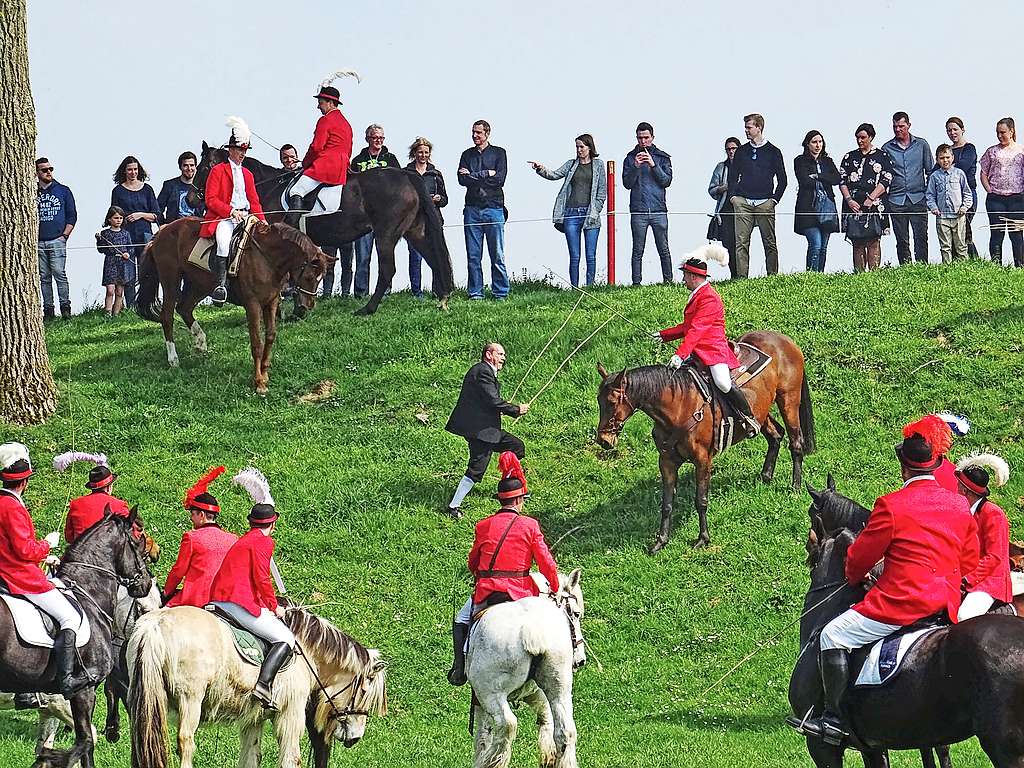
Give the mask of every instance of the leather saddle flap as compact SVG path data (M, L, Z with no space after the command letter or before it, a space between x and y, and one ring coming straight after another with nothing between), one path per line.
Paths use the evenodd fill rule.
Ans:
M206 271L212 271L210 265L210 259L213 254L215 246L214 240L209 238L199 238L193 248L187 260L189 263Z
M52 618L23 597L3 592L0 597L7 606L12 616L18 637L27 645L44 648L52 648L58 627ZM70 590L57 580L52 581L57 586L79 614L80 620L79 626L76 630L76 647L81 648L89 642L91 635L91 626L77 599Z
M249 665L260 666L269 650L270 643L241 626L237 617L243 613L251 617L244 608L230 603L214 602L205 606L205 610L210 612L226 625L232 634L235 648L240 658ZM281 667L285 670L290 664L294 655Z
M732 343L733 350L740 363L739 367L732 369L730 373L733 380L739 387L743 386L762 372L772 360L771 356L759 349L747 343Z

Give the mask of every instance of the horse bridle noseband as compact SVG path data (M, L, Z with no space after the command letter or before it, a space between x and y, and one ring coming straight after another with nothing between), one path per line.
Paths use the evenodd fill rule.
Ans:
M330 720L339 721L343 720L349 716L369 716L369 711L365 709L356 709L355 705L358 694L362 686L362 682L366 675L362 673L354 674L349 683L332 695L328 691L320 677L317 670L303 650L301 644L296 643L296 651L303 659L313 676L320 691L326 699L332 710ZM351 688L351 694L347 705L343 708L339 708L335 699Z
M617 396L615 403L616 408L624 403L629 406L631 410L631 414L637 410L637 408L630 399L626 391L625 382L621 387L616 390ZM613 416L608 420L607 429L603 432L610 432L616 436L620 435L624 428L625 419L619 419Z
M562 610L567 619L572 647L574 654L578 647L586 643L582 635L582 631L577 632L576 625L574 618L581 618L576 612L578 597L571 593L565 593L562 597L553 596L554 603ZM574 669L577 666L574 662Z

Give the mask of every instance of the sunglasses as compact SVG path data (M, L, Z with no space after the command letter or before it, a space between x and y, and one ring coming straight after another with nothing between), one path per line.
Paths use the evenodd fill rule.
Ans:
M37 168L37 172L52 172L55 168L51 166L49 167L39 167Z

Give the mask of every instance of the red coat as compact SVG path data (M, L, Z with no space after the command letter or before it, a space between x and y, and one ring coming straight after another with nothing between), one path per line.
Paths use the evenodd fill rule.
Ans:
M954 493L959 493L959 484L955 475L956 467L948 458L943 457L939 466L933 472L936 481L941 487Z
M222 529L216 523L207 523L194 530L187 531L183 534L177 559L169 572L163 591L164 596L171 595L183 580L185 585L167 602L167 606L189 605L201 608L210 602L211 585L226 555L239 537Z
M683 338L675 353L684 359L692 353L707 366L725 362L730 368L737 368L740 364L726 339L724 305L719 295L709 283L705 283L692 292L684 309L684 319L682 324L660 331L662 341L670 341Z
M312 141L302 162L304 174L322 183L330 185L341 185L346 182L353 142L353 136L350 124L338 109L333 109L317 121Z
M41 594L54 588L38 565L50 552L50 545L45 541L36 539L34 525L27 509L17 495L5 489L0 489L0 576L13 595Z
M546 544L538 522L532 518L507 509L503 509L477 523L475 530L475 540L468 559L468 567L477 579L472 601L479 604L493 592L505 592L514 600L538 595L537 585L528 573L534 560L548 581L552 591L557 591L559 587L557 566ZM524 572L524 576L488 576L486 571ZM491 561L498 543L511 522L512 526L502 544L492 568Z
M254 616L259 616L262 607L274 612L278 605L270 573L270 564L274 549L274 540L257 528L252 528L232 545L223 560L210 588L210 601L234 603L241 606Z
M933 478L926 476L893 493L880 497L876 502L865 528L847 551L846 576L851 584L859 583L878 560L884 557L884 570L877 583L854 608L864 616L880 622L904 626L945 609L954 623L959 609L962 574L973 572L977 566L979 554L977 526L965 498L941 488Z
M986 500L981 502L975 514L975 519L978 529L980 557L977 567L972 572L965 572L968 591L984 591L996 600L1011 604L1013 600L1009 558L1009 522L1003 510L992 502Z
M213 238L216 227L220 220L230 217L232 208L231 203L234 185L230 161L213 165L208 176L205 191L205 199L206 211L200 231L200 237ZM251 213L266 221L256 189L253 174L243 166L242 171L246 195Z
M64 531L65 542L70 545L83 533L101 520L108 505L112 513L122 517L128 517L130 511L126 502L103 491L96 491L74 499L70 503L69 510Z

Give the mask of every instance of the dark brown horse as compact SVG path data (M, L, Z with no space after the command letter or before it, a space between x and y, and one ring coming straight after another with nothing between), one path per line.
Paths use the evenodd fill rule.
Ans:
M603 380L598 395L600 418L596 439L601 446L609 449L614 447L626 421L638 409L654 420L653 437L659 452L659 466L662 483L661 526L650 553L656 552L668 544L679 468L686 461L695 467L695 504L699 517L700 533L693 546L700 547L710 542L707 519L707 510L712 461L716 451L716 427L721 423L722 413L718 402L708 406L688 373L657 365L625 370L609 375L599 363L598 368ZM773 403L778 406L788 435L793 464L792 483L794 491L801 486L803 456L815 451L814 419L802 352L792 340L781 334L768 331L756 331L744 335L739 341L756 347L773 358L767 368L742 388L769 446L760 477L766 483L771 481L782 442L782 426L768 413ZM743 438L743 430L738 430L737 442Z
M258 223L253 232L250 245L241 256L238 274L229 287L229 300L245 308L254 368L253 386L259 395L267 394L272 348L276 336L278 309L281 291L289 274L294 274L303 305L310 310L314 304L316 292L327 265L327 258L308 237L285 225ZM194 349L199 352L207 352L207 337L193 315L194 308L215 287L215 276L210 272L189 263L188 258L199 237L200 219L188 217L173 222L161 228L145 249L141 265L137 309L142 318L162 323L169 365L176 368L179 363L173 336L174 314L176 308L192 334ZM157 300L158 285L163 291L162 309ZM181 294L182 277L188 278L186 292ZM263 339L259 334L263 325Z

